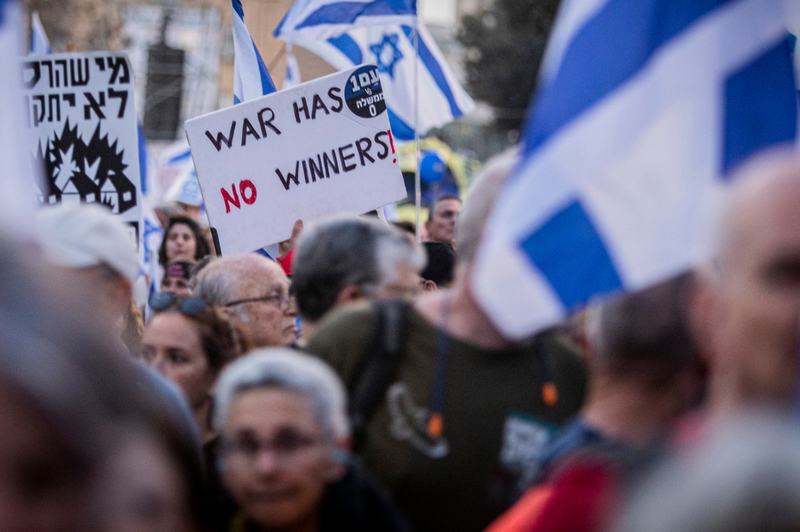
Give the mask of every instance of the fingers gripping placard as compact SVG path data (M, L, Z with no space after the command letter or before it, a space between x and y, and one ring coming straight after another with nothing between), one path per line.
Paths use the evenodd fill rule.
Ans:
M221 249L226 254L251 251L289 238L293 222L298 219L311 221L337 213L361 214L404 198L406 194L397 159L377 67L364 66L335 74L187 122L186 129L210 221L218 233Z

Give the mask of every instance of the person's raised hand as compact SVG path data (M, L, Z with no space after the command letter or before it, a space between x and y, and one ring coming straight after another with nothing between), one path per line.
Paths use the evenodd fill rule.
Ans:
M298 219L294 224L291 235L290 239L283 241L279 243L279 249L280 257L285 258L295 247L296 243L300 236L302 232L304 224L302 220Z

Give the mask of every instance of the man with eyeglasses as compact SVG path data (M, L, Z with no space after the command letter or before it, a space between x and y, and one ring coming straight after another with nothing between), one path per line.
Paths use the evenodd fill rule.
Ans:
M222 309L230 315L232 319L248 336L255 347L272 347L292 345L296 340L296 306L289 292L290 283L282 268L277 264L258 254L242 254L218 259L202 270L198 277L194 295Z

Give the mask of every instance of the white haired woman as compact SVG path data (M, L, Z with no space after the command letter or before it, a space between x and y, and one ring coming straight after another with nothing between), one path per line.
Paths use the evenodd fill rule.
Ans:
M222 438L219 462L223 482L232 497L235 508L225 520L224 529L230 532L270 531L309 532L328 530L373 530L398 531L407 529L405 522L377 485L353 462L348 453L349 433L344 387L332 369L320 360L289 349L260 349L236 361L225 370L218 381L214 423Z

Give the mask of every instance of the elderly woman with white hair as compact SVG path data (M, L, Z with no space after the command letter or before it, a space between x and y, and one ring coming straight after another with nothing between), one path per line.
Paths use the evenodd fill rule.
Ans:
M223 373L218 381L214 421L221 438L219 464L223 483L231 495L235 507L225 520L223 529L230 532L270 531L305 532L332 530L372 530L395 531L408 529L405 522L380 489L352 460L348 452L349 432L344 387L332 369L320 360L289 349L278 348L259 350L234 362Z

